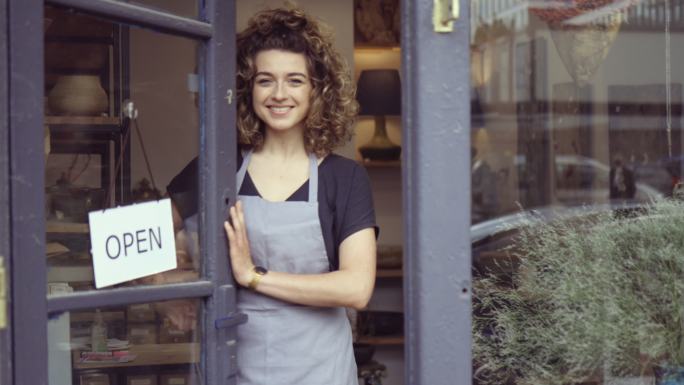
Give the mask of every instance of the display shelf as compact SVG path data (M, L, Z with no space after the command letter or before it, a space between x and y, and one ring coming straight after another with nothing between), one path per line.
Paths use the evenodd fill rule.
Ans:
M359 336L356 342L359 343L364 343L379 346L399 346L404 344L404 336Z
M86 312L72 312L70 315L70 322L94 322L95 316L95 312L90 311ZM122 321L126 319L124 311L102 311L101 313L103 321L107 322L112 321Z
M87 223L68 222L52 221L48 220L46 223L46 232L50 234L88 234L89 232L89 227Z
M370 168L401 168L401 160L387 161L379 161L373 160L361 159L357 161L365 167Z
M376 272L376 277L379 278L402 278L403 276L403 271L400 267L399 269L378 269Z
M121 121L118 117L98 116L45 116L45 124L52 125L120 125Z
M391 51L400 52L402 47L399 45L375 46L377 45L358 45L354 47L354 52L373 53L379 53Z
M178 364L199 363L201 351L199 343L175 343L173 344L160 344L132 345L128 350L130 354L135 355L135 359L129 362L118 363L106 362L80 362L80 355L81 351L75 350L72 352L73 368L77 370L92 369L129 367L159 365L171 365Z
M94 273L92 264L88 263L89 264L77 264L62 266L48 266L47 273L47 283L59 283L61 282L66 283L73 287L73 283L89 283L94 281Z

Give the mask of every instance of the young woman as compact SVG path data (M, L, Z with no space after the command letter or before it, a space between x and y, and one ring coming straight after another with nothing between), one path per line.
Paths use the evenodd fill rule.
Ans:
M333 149L347 140L357 107L348 70L317 22L299 10L276 9L261 12L254 16L237 40L238 72L237 84L239 141L244 153L237 177L239 201L230 211L230 220L225 227L230 246L230 261L235 279L242 288L238 292L238 308L249 316L248 324L238 327L238 384L349 385L358 383L352 345L351 330L344 307L365 308L374 287L376 248L375 220L369 181L364 169L355 162L331 153Z

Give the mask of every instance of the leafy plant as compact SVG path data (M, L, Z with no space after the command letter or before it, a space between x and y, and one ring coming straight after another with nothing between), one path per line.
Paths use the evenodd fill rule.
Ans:
M474 280L474 320L473 327L475 375L482 383L503 384L514 378L519 384L565 384L581 382L608 368L616 376L642 371L654 364L684 367L684 202L663 200L652 204L637 213L605 212L576 217L564 216L550 223L530 221L521 228L513 248L509 250L517 265L510 277L492 272Z

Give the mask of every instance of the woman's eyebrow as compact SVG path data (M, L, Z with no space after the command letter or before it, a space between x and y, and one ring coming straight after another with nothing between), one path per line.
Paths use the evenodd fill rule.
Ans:
M306 78L308 78L308 76L304 73L296 72L292 72L286 74L287 77L291 77L298 76ZM265 71L259 71L253 76L269 76L273 77L275 76L273 73Z

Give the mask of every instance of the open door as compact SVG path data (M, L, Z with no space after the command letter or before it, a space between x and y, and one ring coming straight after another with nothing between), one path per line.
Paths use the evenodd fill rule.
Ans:
M227 258L227 245L222 226L229 203L234 201L235 146L234 83L235 6L233 0L183 1L33 0L9 3L9 29L9 98L5 96L7 82L0 85L0 117L9 99L9 130L0 121L0 135L10 137L9 150L3 148L7 142L0 139L0 183L0 206L0 228L0 255L9 254L13 280L13 345L9 348L6 332L0 329L0 354L12 356L14 378L9 380L4 357L0 369L0 382L18 385L57 384L234 384L236 365L235 327L246 319L235 313L235 294ZM176 269L172 271L102 287L94 279L88 212L156 200L164 202L168 194L173 208ZM182 178L184 166L196 158L200 175ZM152 238L140 235L135 244L139 255L152 245ZM130 251L133 246L124 240L121 247ZM0 26L4 21L4 6L0 8ZM4 46L0 45L0 57L6 58ZM134 225L139 219L132 217L127 222ZM6 74L4 60L0 72Z

